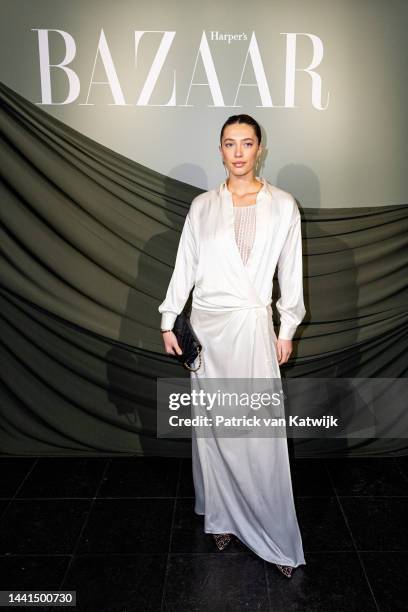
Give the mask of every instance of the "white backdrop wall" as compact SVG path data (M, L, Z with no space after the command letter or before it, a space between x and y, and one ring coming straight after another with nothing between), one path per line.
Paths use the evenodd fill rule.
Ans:
M1 80L48 113L104 145L152 169L204 189L210 189L225 177L218 149L220 127L229 115L248 112L261 123L266 152L261 172L271 182L292 192L303 206L330 207L371 206L406 203L408 191L406 96L407 41L405 34L408 12L408 4L400 0L296 0L220 1L70 0L1 0Z

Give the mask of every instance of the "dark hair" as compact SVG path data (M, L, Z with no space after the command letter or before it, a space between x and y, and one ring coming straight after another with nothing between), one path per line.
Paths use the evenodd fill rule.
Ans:
M233 115L228 118L222 127L220 135L220 143L222 143L222 139L225 128L229 125L238 124L247 124L253 126L258 140L258 144L262 143L261 142L261 131L260 127L258 123L254 118L249 115L245 114L241 114L237 115Z

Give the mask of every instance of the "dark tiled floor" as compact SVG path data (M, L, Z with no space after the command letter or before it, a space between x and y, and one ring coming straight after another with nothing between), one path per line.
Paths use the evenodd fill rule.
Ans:
M234 541L224 552L217 551L211 536L203 532L203 517L194 514L194 494L190 460L150 458L0 458L0 590L76 590L78 610L86 612L193 611L213 612L266 611L338 612L401 611L407 608L408 544L407 531L408 501L408 471L406 458L372 459L300 459L292 461L291 467L296 506L307 565L297 568L290 581L281 576L273 565L264 561L238 541Z

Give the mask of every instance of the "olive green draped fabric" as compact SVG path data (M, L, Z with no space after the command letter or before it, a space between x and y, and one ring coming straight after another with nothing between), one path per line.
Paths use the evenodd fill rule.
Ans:
M190 456L191 443L188 439L172 440L156 438L156 378L189 376L173 359L163 353L158 306L163 300L172 271L180 233L190 202L201 190L160 174L127 159L66 126L4 85L0 85L2 142L1 147L1 324L0 453L20 455L57 455L130 454L168 456ZM303 208L299 201L302 217L305 304L308 311L294 341L294 362L281 369L283 377L406 377L408 344L408 205L334 209ZM353 456L407 453L406 431L400 438L352 439L340 445L317 439L295 439L296 456L328 456L345 452ZM275 282L274 302L280 293Z

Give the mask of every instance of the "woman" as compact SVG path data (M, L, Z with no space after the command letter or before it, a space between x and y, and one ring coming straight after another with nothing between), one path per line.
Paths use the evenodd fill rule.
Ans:
M161 328L166 353L176 355L182 353L172 329L176 318L182 310L194 285L190 322L202 345L202 366L190 376L196 381L206 379L280 379L279 366L287 362L292 350L292 339L305 314L303 298L300 214L293 196L256 175L256 167L263 150L260 127L249 115L234 115L227 120L221 130L219 149L229 176L219 187L198 195L191 203L182 232L173 273L165 299L158 309L162 315ZM301 538L294 505L286 436L271 438L235 438L198 437L193 427L192 444L193 475L195 491L195 512L205 516L205 532L213 534L220 551L236 536L262 558L275 564L285 576L290 577L294 568L305 563ZM281 296L276 304L280 317L279 337L274 332L271 306L273 277L277 265Z

